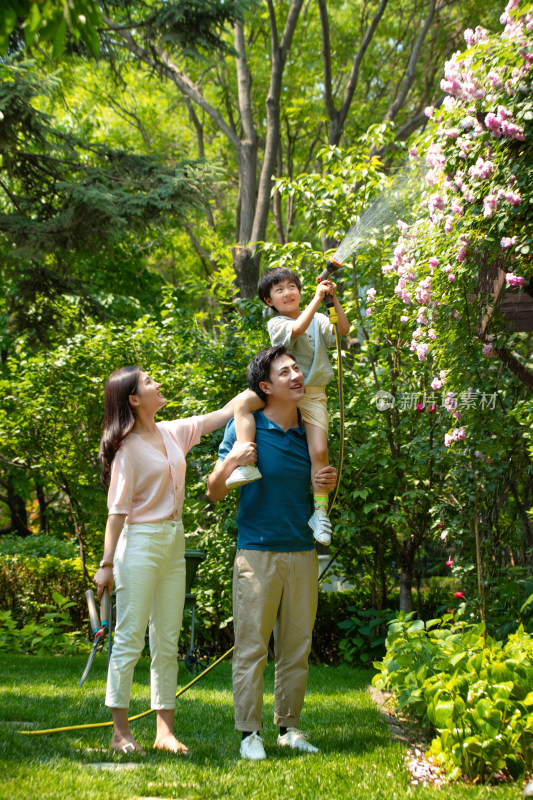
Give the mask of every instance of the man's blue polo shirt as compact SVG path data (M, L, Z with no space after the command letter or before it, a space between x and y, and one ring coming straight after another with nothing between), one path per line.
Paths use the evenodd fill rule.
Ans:
M265 416L260 410L254 413L256 423L257 465L263 478L241 487L239 508L237 517L238 531L237 548L272 551L291 552L310 550L314 548L313 534L307 522L312 513L312 496L310 475L311 467L304 427L299 416L299 427L285 431ZM232 419L226 426L224 438L219 448L219 459L223 461L236 440L234 424Z

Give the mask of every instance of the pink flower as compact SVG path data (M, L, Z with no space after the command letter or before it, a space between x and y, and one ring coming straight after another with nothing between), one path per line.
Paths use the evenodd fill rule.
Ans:
M434 108L433 106L429 106L424 109L424 113L426 117L431 118L434 112Z
M498 196L494 194L490 194L485 197L483 201L484 213L484 217L488 218L489 217L493 216L495 212L498 207Z
M425 343L421 343L416 346L416 350L418 358L421 361L425 361L427 357L427 354L429 350L429 346Z
M485 345L484 346L482 352L485 355L490 355L493 349L493 345L490 342Z
M453 437L450 434L446 433L444 439L444 443L446 447L449 447L453 441Z
M458 199L454 198L451 203L451 209L453 213L458 215L459 216L463 216L464 213L462 205Z
M517 239L517 235L512 237L504 237L501 239L501 243L500 243L502 248L508 248L516 244Z
M431 414L435 413L437 408L436 404L433 404L428 407L428 413Z
M506 273L506 281L508 285L513 286L523 286L526 284L526 280L522 277L518 276L511 272L512 273Z
M409 320L408 316L402 315L400 319L401 322L404 323L408 322Z
M438 525L439 529L442 529L444 526L442 522L439 522Z
M429 266L432 268L436 268L438 265L439 261L437 257L433 256L429 258Z
M521 195L516 192L508 192L504 193L503 192L503 196L511 205L515 206L521 203Z
M420 402L416 404L416 411L419 412L423 412L425 409L424 403L422 402Z
M436 391L442 387L442 381L438 378L434 378L431 383L431 386L434 391Z
M409 151L409 156L414 159L419 157L419 153L417 148L416 147L412 147Z
M477 450L474 452L474 456L482 461L484 460L484 454L481 452Z
M455 598L460 599L464 598L464 593L459 591L460 592L455 592Z
M454 282L456 280L456 276L452 273L448 274L448 276L449 282Z
M452 559L450 557L446 563L447 568L448 567L451 567L453 564L454 563Z
M367 308L366 311L366 316L369 317L372 315L372 308Z

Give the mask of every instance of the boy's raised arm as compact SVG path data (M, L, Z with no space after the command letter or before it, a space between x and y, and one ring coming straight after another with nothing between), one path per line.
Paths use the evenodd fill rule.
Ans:
M332 283L329 281L323 281L317 285L314 297L302 312L295 321L292 327L292 336L295 337L302 335L307 329L311 323L313 318L326 294L330 293Z

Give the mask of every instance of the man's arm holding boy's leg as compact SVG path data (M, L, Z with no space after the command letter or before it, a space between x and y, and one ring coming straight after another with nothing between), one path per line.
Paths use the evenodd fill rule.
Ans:
M264 408L265 402L253 391L248 389L235 398L234 411L235 434L238 442L244 444L255 440L256 427L253 412ZM228 478L227 484L229 490L257 480L262 477L260 472L253 462L256 458L235 468Z
M223 461L218 461L207 480L207 496L212 502L216 502L222 499L228 495L231 489L226 486L226 481L236 467L246 464L255 463L257 457L256 446L255 442L251 442L241 443L235 442L231 450Z

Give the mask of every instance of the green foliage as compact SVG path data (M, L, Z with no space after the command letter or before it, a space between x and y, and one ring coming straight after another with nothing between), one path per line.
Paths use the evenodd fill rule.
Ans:
M469 626L456 620L450 614L424 623L407 615L390 624L386 657L375 665L380 671L372 682L376 687L393 691L400 709L437 734L431 745L431 752L454 780L463 776L489 783L499 774L518 779L528 773L533 765L533 638L521 628L504 643L485 636L484 625Z
M360 609L355 606L351 606L347 609L351 617L338 623L344 634L339 643L339 649L343 660L353 665L367 665L383 655L388 623L396 617L396 612L389 609Z
M46 603L41 605L41 613L39 621L31 620L22 625L17 622L11 610L0 610L0 652L21 653L29 655L45 655L54 654L69 655L79 651L83 647L84 641L80 633L68 630L71 626L71 621L68 609L76 605L73 602L53 590L52 594L53 604Z
M51 46L51 56L55 58L61 56L65 48L68 31L76 41L82 41L92 55L98 56L99 52L98 29L103 25L100 7L96 0L70 0L67 4L61 0L42 0L38 2L31 0L3 0L0 12L0 54L5 55L8 50L10 36L17 26L23 26L24 43L29 47L36 38L43 44Z
M39 558L50 556L62 559L72 559L77 557L78 553L78 548L75 540L61 539L56 536L48 535L36 535L23 538L19 536L6 534L0 537L0 556L16 556Z
M16 553L11 555L0 555L0 609L12 614L17 623L26 624L31 621L42 622L45 609L50 608L55 601L55 595L69 598L69 603L61 608L69 622L69 626L75 630L81 630L86 616L85 589L80 558L68 558L51 555L26 555Z

